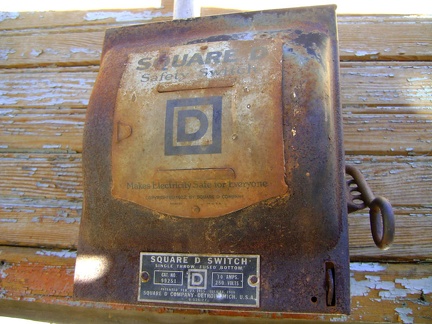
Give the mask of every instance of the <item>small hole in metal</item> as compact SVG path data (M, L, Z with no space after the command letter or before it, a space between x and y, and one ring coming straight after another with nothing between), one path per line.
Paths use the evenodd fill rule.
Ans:
M317 297L313 296L312 298L311 296L311 301L314 303L318 302L317 301Z

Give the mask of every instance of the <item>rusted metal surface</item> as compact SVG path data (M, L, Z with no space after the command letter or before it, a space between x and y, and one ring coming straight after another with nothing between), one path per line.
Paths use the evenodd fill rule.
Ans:
M160 49L156 51L130 54L118 92L113 124L118 126L113 133L112 160L113 196L140 204L155 211L176 216L203 218L225 215L267 199L284 195L287 191L284 174L281 92L282 74L282 42L277 40L213 42L206 45L197 44ZM154 63L165 60L162 67Z
M394 215L392 207L389 201L383 197L375 197L372 191L368 185L365 179L359 170L353 166L347 165L346 168L346 174L352 178L347 180L347 199L348 211L349 213L369 207L370 209L370 219L372 236L375 243L378 247L384 250L388 249L393 242L394 239L395 225Z
M349 268L347 218L339 94L337 38L334 6L317 7L217 16L109 30L106 35L101 66L87 112L83 157L85 192L84 213L81 224L75 284L75 298L138 304L137 298L140 279L140 252L185 253L200 255L260 255L260 297L258 311L273 312L349 313ZM227 194L236 197L226 202L208 197L200 200L165 202L146 199L146 189L127 188L128 181L135 183L191 183L268 182L268 189L240 186ZM214 134L209 137L201 129L214 115L206 114L206 109L222 105L220 146L209 148L215 139ZM253 44L267 48L269 55L250 69L250 75L240 75L251 63ZM181 111L198 110L202 113L176 113L174 120L185 120L180 130L166 131L171 124L169 112L177 107L190 107ZM200 53L188 67L173 67L173 57L185 52ZM190 195L223 195L226 191L203 187ZM223 52L229 61L205 61L209 52ZM192 70L204 73L186 82L174 79ZM183 141L180 149L172 149L173 143L165 140L174 134ZM163 196L177 196L175 189L182 193L185 187L166 187ZM228 71L224 77L212 77L211 71L224 71ZM150 81L154 74L153 84L147 87L138 78ZM150 75L138 68L147 66L150 61ZM182 106L177 98L192 100ZM213 98L208 101L193 101L197 98ZM211 305L187 307L220 308ZM237 311L243 308L223 306ZM196 144L204 150L191 149ZM151 60L140 60L151 55Z

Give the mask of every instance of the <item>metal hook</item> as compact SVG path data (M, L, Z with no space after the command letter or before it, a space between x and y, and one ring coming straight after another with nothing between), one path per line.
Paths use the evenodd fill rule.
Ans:
M382 197L375 197L365 179L359 170L352 166L346 165L346 174L351 176L353 178L347 181L347 199L348 211L349 213L369 207L370 209L370 220L372 236L377 247L384 250L388 249L392 243L394 239L395 223L393 210L389 201ZM360 195L352 194L357 191Z
M377 247L384 250L388 249L392 243L394 239L395 223L393 211L392 207L389 201L382 197L376 197L369 206L370 210L370 220L372 236L375 243Z

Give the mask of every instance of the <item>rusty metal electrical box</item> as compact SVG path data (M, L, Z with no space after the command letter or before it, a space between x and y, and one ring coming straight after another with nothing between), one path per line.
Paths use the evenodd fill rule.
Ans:
M134 26L108 30L105 39L100 70L89 104L85 128L83 157L85 201L80 233L75 279L75 297L81 299L172 307L279 312L348 313L350 308L346 185L339 96L337 31L334 6L315 7L224 15Z

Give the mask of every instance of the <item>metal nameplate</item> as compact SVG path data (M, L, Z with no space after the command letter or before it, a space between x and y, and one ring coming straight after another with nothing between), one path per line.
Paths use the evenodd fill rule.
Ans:
M259 255L212 255L190 254L146 253L140 253L140 272L138 301L149 302L204 305L226 306L259 307L260 275L259 276L260 260Z
M150 52L133 53L129 55L118 92L115 110L112 152L112 193L115 197L136 203L159 212L177 216L197 218L215 217L227 214L267 199L287 194L285 179L282 121L281 82L282 43L278 40L256 40L252 41L229 41L179 46Z

